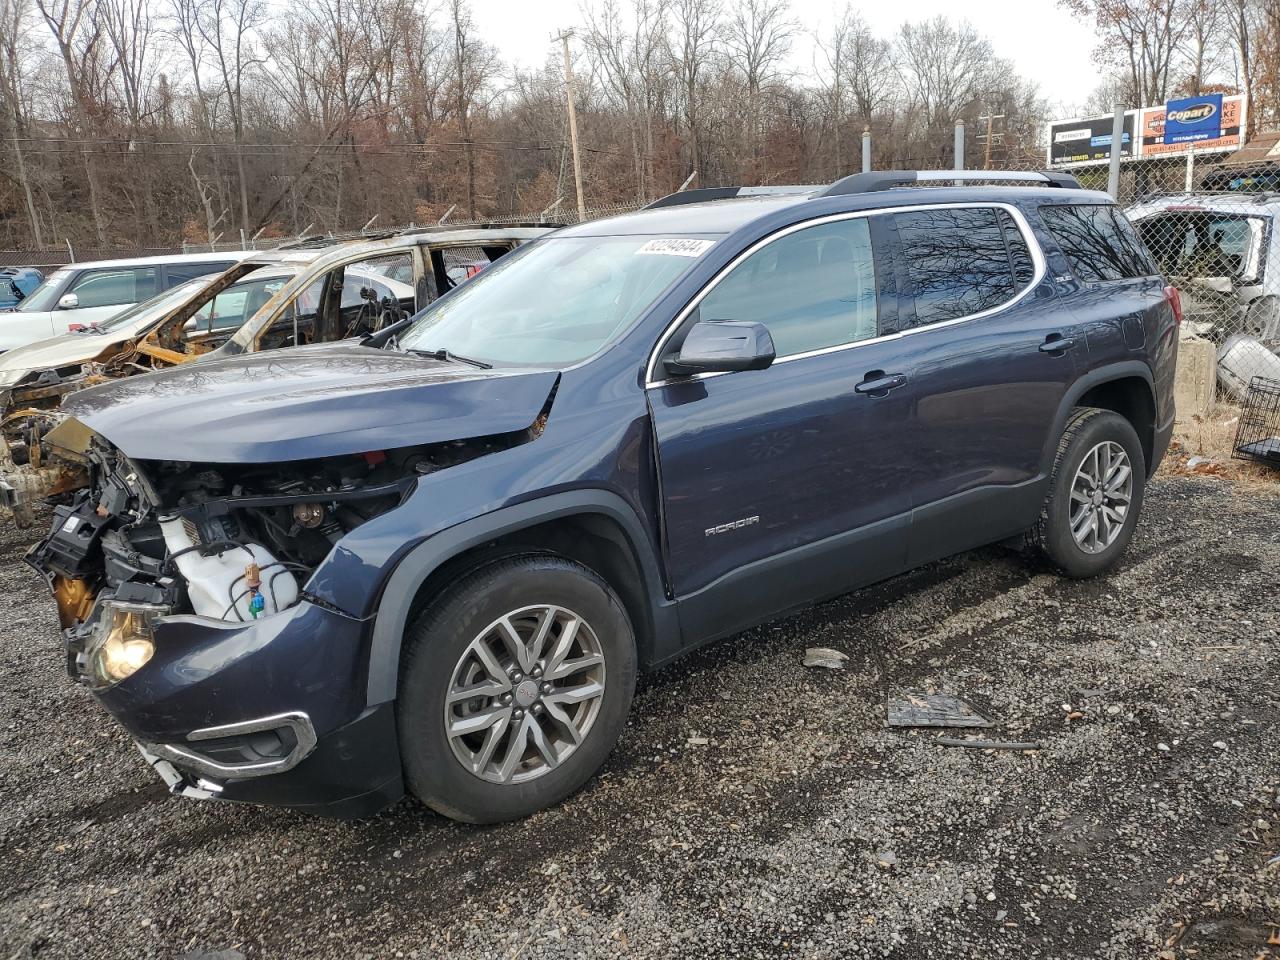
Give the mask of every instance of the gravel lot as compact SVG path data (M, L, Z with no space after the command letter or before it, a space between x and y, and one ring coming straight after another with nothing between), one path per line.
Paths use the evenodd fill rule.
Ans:
M62 671L52 610L11 528L0 534L0 760L0 957L181 957L235 950L249 957L895 957L1280 957L1280 603L1280 498L1213 479L1168 478L1151 485L1145 519L1120 571L1102 581L1067 583L1030 561L995 548L952 559L714 646L648 680L637 695L632 722L603 775L564 805L521 823L486 829L459 827L407 802L365 823L334 823L285 812L170 799L114 724ZM886 729L885 696L902 687L960 693L997 723L984 737L1042 741L1041 752L986 752L938 746L935 732ZM806 646L836 646L851 657L840 673L803 668Z

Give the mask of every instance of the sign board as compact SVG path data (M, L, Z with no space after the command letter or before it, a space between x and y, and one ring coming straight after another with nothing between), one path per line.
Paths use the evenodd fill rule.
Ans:
M1138 153L1143 158L1182 155L1193 149L1197 152L1224 151L1235 150L1244 145L1245 113L1244 99L1241 95L1221 96L1221 105L1216 117L1203 116L1207 112L1194 106L1213 102L1214 98L1202 97L1170 102L1170 106L1183 115L1171 122L1167 121L1168 111L1166 106L1144 108L1141 113L1141 137ZM1216 135L1200 137L1188 132L1188 124L1182 121L1192 121L1191 126L1196 126L1197 117L1202 128L1199 132ZM1178 104L1188 104L1190 109L1178 111ZM1180 140L1174 138L1186 135L1188 139Z
M1191 143L1219 138L1222 133L1222 119L1223 97L1221 93L1199 97L1170 100L1165 106L1164 144Z
M1050 123L1049 131L1048 162L1050 166L1079 163L1104 162L1109 159L1114 118L1112 114L1100 117L1080 118ZM1129 111L1125 114L1120 156L1128 158L1134 155L1137 111Z

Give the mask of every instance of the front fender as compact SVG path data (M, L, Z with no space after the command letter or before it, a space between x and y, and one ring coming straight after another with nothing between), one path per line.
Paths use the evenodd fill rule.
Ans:
M617 523L626 535L641 572L655 630L658 636L678 636L678 627L673 606L664 602L658 563L639 517L621 496L602 489L579 489L548 495L500 509L450 527L421 542L400 559L383 590L372 633L368 679L368 704L372 706L396 698L401 645L418 591L435 571L453 557L501 536L551 520L580 515L602 515Z

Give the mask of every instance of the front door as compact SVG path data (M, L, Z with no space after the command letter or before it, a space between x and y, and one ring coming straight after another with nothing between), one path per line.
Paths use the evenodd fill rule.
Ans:
M668 567L686 636L697 639L727 634L784 609L896 573L904 562L911 489L903 481L903 463L910 454L912 375L899 342L879 340L877 280L867 217L853 217L796 229L763 244L712 282L685 321L746 320L765 324L774 341L778 359L767 370L668 379L660 362L648 395L658 445ZM667 346L668 356L679 352L679 334Z

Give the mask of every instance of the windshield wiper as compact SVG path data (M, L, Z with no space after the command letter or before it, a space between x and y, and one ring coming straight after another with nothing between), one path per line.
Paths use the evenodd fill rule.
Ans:
M444 348L434 350L406 348L405 352L442 361L449 361L465 363L481 369L492 369L493 365L484 361L455 354Z

